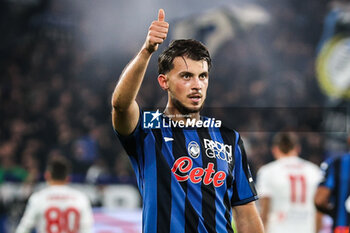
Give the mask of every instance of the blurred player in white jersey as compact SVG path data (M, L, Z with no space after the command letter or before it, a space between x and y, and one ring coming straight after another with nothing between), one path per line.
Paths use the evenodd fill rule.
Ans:
M265 228L266 233L311 233L318 232L321 222L322 216L316 210L314 206L313 199L317 186L321 178L321 170L314 164L298 157L300 150L297 136L291 133L283 132L275 135L272 144L272 152L276 160L261 167L258 172L257 177L257 188L260 199L260 212Z
M16 233L30 233L34 227L38 233L83 233L92 232L93 216L90 202L85 194L72 188L67 185L69 181L69 166L68 161L61 157L50 160L48 164L47 170L45 173L45 178L49 186L42 190L31 195L24 214L16 231Z

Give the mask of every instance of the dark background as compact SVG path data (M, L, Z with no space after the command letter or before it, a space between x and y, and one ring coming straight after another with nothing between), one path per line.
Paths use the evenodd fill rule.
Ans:
M155 0L139 1L86 0L74 1L9 0L0 2L0 101L0 157L1 165L0 184L5 181L36 182L42 180L42 173L48 158L60 155L68 157L73 163L73 182L136 183L128 159L112 129L110 115L110 98L121 71L142 45L151 21L156 19L158 8L164 8L170 27L169 37L160 50L173 39L186 33L206 43L211 51L213 62L205 110L239 131L243 135L254 174L259 167L272 159L269 149L271 138L275 132L282 130L295 131L300 137L302 145L302 156L318 164L328 156L329 152L325 146L325 141L329 133L324 127L324 113L335 106L327 104L329 98L322 93L315 75L315 60L325 18L330 6L330 1L322 0L301 1L297 0L227 1L159 1ZM153 57L137 100L142 107L156 109L166 103L166 94L161 91L156 81L157 73L156 58L159 50ZM345 121L330 133L343 135L347 132ZM218 31L222 22L217 15L224 15L229 27L225 27L223 32ZM98 172L87 177L88 168L93 168ZM207 18L211 19L207 23L198 22ZM342 142L346 144L346 137L340 136ZM220 39L220 34L226 34L225 39ZM183 22L187 22L187 28L183 29ZM340 111L347 112L346 108L340 107Z

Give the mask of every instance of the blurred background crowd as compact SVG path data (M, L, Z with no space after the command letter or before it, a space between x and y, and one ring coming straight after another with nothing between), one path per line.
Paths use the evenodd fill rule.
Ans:
M7 0L0 3L0 178L0 184L10 181L32 183L42 181L46 162L50 157L62 155L69 158L73 165L73 182L84 182L96 184L119 183L135 184L134 175L128 160L111 126L110 111L110 98L122 69L142 45L149 25L160 6L166 10L166 20L171 24L169 41L183 36L194 37L208 44L213 60L205 112L212 115L242 133L254 173L262 165L272 160L270 143L273 133L282 130L298 131L302 145L301 156L318 164L331 154L326 142L330 132L324 129L324 115L328 107L340 106L347 100L342 100L332 105L334 101L322 92L316 77L315 66L319 43L323 34L324 20L333 3L328 0L288 0L240 1L212 1L165 3L158 1L139 2L134 0L128 2L107 0L102 1L32 0ZM158 86L156 79L157 75L156 54L152 60L138 98L139 104L143 107L155 110L166 103L166 96ZM341 153L346 144L346 137L340 136L340 140L343 145L339 150L331 153ZM332 134L343 133L347 130L345 126ZM216 29L228 24L222 31Z

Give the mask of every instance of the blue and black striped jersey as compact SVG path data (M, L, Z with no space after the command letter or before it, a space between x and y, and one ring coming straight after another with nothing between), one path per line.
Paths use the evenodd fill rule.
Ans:
M232 216L231 206L240 205L256 200L257 196L242 140L237 132L223 127L177 127L160 125L159 128L146 128L142 111L140 119L134 132L129 136L125 137L118 135L129 156L136 174L139 189L143 199L143 232L152 233L203 233L208 232L233 233L231 224ZM166 119L169 123L169 118L161 115L160 120Z
M334 209L332 212L333 224L333 228L334 232L349 232L350 214L346 211L345 202L350 194L350 154L345 154L345 155L338 157L330 159L322 164L321 168L324 172L324 178L320 185L329 188L331 192L330 202L334 205Z

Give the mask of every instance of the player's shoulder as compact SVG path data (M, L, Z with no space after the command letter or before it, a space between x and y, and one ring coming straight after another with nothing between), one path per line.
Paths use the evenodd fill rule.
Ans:
M306 166L311 169L318 170L319 170L319 166L312 162L303 158L298 157L300 162L301 163L305 166Z
M324 171L325 171L332 167L336 166L336 164L342 163L344 161L348 161L350 158L350 153L345 153L347 154L342 154L335 156L333 156L329 157L322 162L320 166L321 170Z
M87 194L78 188L73 186L70 184L71 185L67 185L61 188L65 190L62 190L62 191L64 194L69 196L75 200L76 200L77 203L75 204L81 204L86 205L84 206L90 205L90 200Z
M87 194L77 188L73 186L67 185L65 188L67 191L68 192L72 194L72 195L79 196L83 198L87 198Z
M200 120L203 121L210 121L208 122L212 124L208 124L211 128L215 128L221 130L219 131L236 132L235 130L230 127L229 127L225 124L219 119L217 119L213 117L202 115L200 115Z
M268 173L272 173L276 174L277 170L279 172L282 172L286 170L286 168L291 167L299 167L301 162L304 164L298 157L293 157L287 158L287 157L285 158L277 159L270 162L262 166L260 169L261 170L264 172Z
M240 133L236 130L228 127L224 125L220 127L221 134L233 135L236 139L237 142L239 138L241 141L242 139Z
M259 173L265 173L274 172L275 170L280 168L280 164L279 160L275 160L273 161L272 161L264 165L259 168Z
M338 156L334 158L334 161L346 161L344 160L348 161L350 158L350 153L345 153L347 154L343 154Z
M48 194L50 191L50 186L45 186L43 187L39 187L39 190L36 191L32 193L29 199L30 202L41 202L39 201L45 199L45 198Z
M322 175L322 172L321 167L310 161L303 159L304 170L305 174L307 174L309 178L310 179L317 180L321 179Z
M327 168L332 165L338 162L341 162L343 159L350 158L350 153L345 153L347 154L342 154L334 156L329 157L322 162L321 167L323 169Z
M45 191L44 189L43 192L51 193L55 194L60 193L65 194L69 194L70 196L81 197L86 197L87 195L82 191L75 187L70 184L67 185L53 186L48 187Z
M208 125L210 125L210 130L212 130L212 132L221 132L219 133L223 136L228 136L228 138L232 138L232 136L237 143L242 140L240 133L237 130L230 127L229 127L223 123L219 120L214 118L211 118L207 116L202 116L201 114L201 117L200 117L202 121L207 121L209 120L213 123ZM200 128L198 129L200 130L208 130L204 127ZM222 123L218 124L213 124L218 121L219 121Z
M217 119L213 118L216 121L220 121L220 125L219 126L213 125L216 126L219 130L220 128L220 131L224 132L237 134L239 135L238 131L237 130L226 125L226 124L221 121ZM207 120L211 119L210 118L206 116L202 116L203 119Z
M40 200L42 200L43 194L42 190L38 191L37 191L31 194L28 200L30 203L35 203L39 201Z

